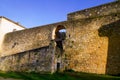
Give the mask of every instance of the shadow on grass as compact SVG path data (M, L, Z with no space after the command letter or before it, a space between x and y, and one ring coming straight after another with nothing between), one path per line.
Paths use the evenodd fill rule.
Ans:
M0 76L6 78L14 78L26 80L120 80L120 77L115 76L103 75L92 74L79 72L67 72L61 73L47 74L42 74L33 72L29 73L23 72L25 73L19 72L0 72Z

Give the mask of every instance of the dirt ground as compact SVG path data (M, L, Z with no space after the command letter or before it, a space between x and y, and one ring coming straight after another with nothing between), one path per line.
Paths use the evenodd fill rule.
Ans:
M0 80L21 80L23 79L18 79L6 78L0 77Z

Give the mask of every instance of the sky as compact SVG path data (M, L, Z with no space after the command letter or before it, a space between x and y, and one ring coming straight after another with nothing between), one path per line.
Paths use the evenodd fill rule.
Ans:
M8 18L16 22L20 22L19 23L27 28L31 28L36 26L40 26L53 23L59 22L67 20L67 14L73 12L81 10L92 7L107 3L115 1L116 0L0 0L0 16L3 16Z

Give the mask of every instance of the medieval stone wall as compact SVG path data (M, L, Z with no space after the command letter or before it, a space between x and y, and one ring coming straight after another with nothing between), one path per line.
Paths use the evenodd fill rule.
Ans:
M21 52L23 52L29 50L38 48L46 46L48 46L50 42L51 27L45 26L47 27L41 27L37 28L27 29L20 31L18 31L6 34L5 37L2 47L2 51L1 56L4 56L14 54Z
M62 55L62 64L60 65L63 65L64 69L70 69L81 72L85 72L103 74L119 74L120 72L120 50L119 52L120 47L119 42L120 44L120 39L119 35L120 31L120 13L118 12L111 13L107 14L101 16L91 17L83 19L78 19L70 20L62 22L52 24L43 26L39 26L35 28L30 29L7 34L5 37L5 39L3 45L3 51L5 54L6 55L7 54L20 53L15 55L22 55L20 52L38 48L46 46L50 46L48 45L51 44L51 40L55 41L52 38L54 30L58 25L63 25L66 29L67 30L66 35L66 39L67 40L63 41L63 50L64 48ZM3 62L9 60L10 62L9 58L5 57L6 58L0 58L4 61L1 61L1 65L5 63ZM111 5L113 6L113 10L115 9L114 7L115 5L119 6L118 3L114 2L113 5L111 2L110 7ZM42 52L43 55L43 53L47 54L44 56L51 55L52 57L52 53ZM47 58L45 58L45 60L42 58L43 56L38 57L44 60L42 61L46 63ZM55 64L55 59L53 59L53 64L51 63L53 68L51 69L53 69ZM58 53L59 55L59 52L55 50L55 48L54 47L53 51L56 51L53 53L57 54ZM33 51L32 53L29 54L35 54ZM47 67L44 68L48 68L48 72L50 69ZM30 55L26 53L25 53L22 53L28 55ZM56 47L56 45L52 46L55 47ZM49 63L48 66L50 66L51 67ZM24 56L23 58L20 59L24 59ZM107 5L108 7L110 6L108 5ZM98 10L100 10L99 7ZM48 49L51 50L53 49ZM42 69L41 65L40 66ZM1 68L3 71L2 67Z
M21 53L15 54L9 56L3 57L0 58L0 70L5 71L13 71L28 72L32 72L32 71L36 72L51 73L52 71L52 53L50 51L50 47L48 46L44 47L42 47L37 49L26 51Z
M118 74L120 71L119 67L120 65L120 59L117 58L120 58L119 51L119 41L120 37L118 36L117 36L119 33L120 14L116 14L115 16L114 14L112 15L101 17L90 19L81 20L71 21L74 25L73 26L73 30L70 31L73 33L70 33L70 38L66 40L65 47L65 52L68 63L68 69L72 69L76 71L88 72L93 73L106 74L104 73L111 74ZM111 32L115 34L117 34L116 37L108 36ZM104 33L107 35L103 35ZM110 31L109 29L110 27ZM102 28L102 32L101 30ZM114 31L111 31L112 30ZM102 37L101 35L102 34ZM113 46L115 47L112 47Z
M120 2L118 1L115 2L106 4L95 7L90 8L83 10L75 12L68 14L68 20L75 20L79 19L92 18L100 16L108 15L112 13L120 13Z

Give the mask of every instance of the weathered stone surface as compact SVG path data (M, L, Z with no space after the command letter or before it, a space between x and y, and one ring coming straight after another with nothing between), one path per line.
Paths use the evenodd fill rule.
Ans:
M115 13L120 13L120 2L119 1L115 1L117 2L110 3L95 7L89 8L84 10L78 11L68 14L68 18L67 16L68 20L75 20L80 19L91 18L95 18L95 17L109 15Z
M13 71L28 72L33 72L31 71L40 72L49 72L49 73L53 70L51 69L52 57L52 53L49 52L49 46L45 46L47 47L44 47L37 49L24 52L16 54L10 56L2 57L0 59L0 70L5 71Z
M5 56L6 55L18 53L33 49L35 49L41 47L48 46L50 42L49 40L51 32L50 31L50 27L46 26L47 27L42 27L30 29L27 29L22 31L18 31L11 33L7 34L5 37L2 48L3 48L3 51L1 51L5 54L1 54L1 56Z
M66 44L65 52L67 56L68 61L69 59L69 64L68 69L72 69L76 71L88 72L92 73L107 74L118 74L120 71L119 66L120 68L120 62L119 64L120 59L117 58L120 58L119 51L119 36L120 14L117 14L117 16L113 15L112 15L101 17L90 19L85 19L85 21L82 20L77 22L78 21L74 21L74 31L73 29L71 34L70 32L71 37L67 40L65 46Z
M106 13L107 14L103 15L105 11L102 13L102 16L90 17L89 17L82 19L73 19L66 21L47 25L43 26L39 26L35 28L30 29L16 32L12 33L8 33L5 37L5 39L3 45L3 51L2 55L4 56L6 55L6 57L4 57L0 58L0 69L4 71L10 71L8 70L15 71L28 71L49 72L54 72L57 70L58 66L57 64L61 65L59 66L61 70L70 69L81 72L85 72L101 74L120 74L120 45L120 15L119 11L120 11L119 7L118 2L114 2L106 5L100 6L98 9L102 8L106 6L108 10L109 9L112 10L116 9L119 10L112 13L111 11ZM63 41L63 50L61 55L60 56L61 50L57 49L55 40L53 39L55 31L59 24L65 27L67 31L66 34L66 40ZM92 10L96 9L98 8L94 8ZM45 47L45 46L49 46L50 47ZM39 48L41 49L36 49ZM31 50L34 49L36 50ZM15 55L10 55L13 54Z

